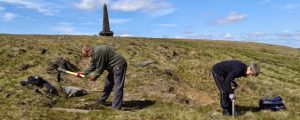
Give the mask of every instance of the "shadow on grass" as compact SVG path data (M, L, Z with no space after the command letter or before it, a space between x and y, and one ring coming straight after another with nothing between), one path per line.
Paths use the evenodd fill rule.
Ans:
M136 110L145 108L155 104L155 101L149 100L132 100L130 101L124 101L123 103L123 107L122 109L126 111Z
M244 106L236 105L235 107L236 111L240 114L238 115L242 115L246 113L247 112L259 112L260 111L259 107L248 106Z

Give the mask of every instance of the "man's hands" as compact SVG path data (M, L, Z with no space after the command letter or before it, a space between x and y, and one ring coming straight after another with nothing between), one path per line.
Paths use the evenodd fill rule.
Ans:
M234 81L231 82L232 88L234 90L236 90L238 86L238 84Z
M87 78L91 81L96 81L97 78L93 76L88 76ZM78 72L77 75L77 77L82 78L83 78L84 74L83 76L83 72Z
M82 78L83 74L83 72L78 72L77 75L77 77Z
M236 98L235 94L229 94L229 98L232 100Z
M95 77L91 77L90 75L89 80L94 82L95 80L96 82L96 78Z

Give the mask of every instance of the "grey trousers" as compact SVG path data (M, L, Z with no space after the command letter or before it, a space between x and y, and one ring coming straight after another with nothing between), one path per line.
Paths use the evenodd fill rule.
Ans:
M125 77L127 66L126 62L125 64L120 67L114 68L112 72L109 72L109 73L106 78L105 84L102 97L99 99L102 101L106 101L112 91L113 87L114 89L114 97L112 103L112 107L116 109L120 109L122 108L123 98L123 90L125 81Z

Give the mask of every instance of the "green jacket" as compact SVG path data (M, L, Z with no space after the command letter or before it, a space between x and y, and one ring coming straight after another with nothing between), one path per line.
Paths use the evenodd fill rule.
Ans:
M104 70L108 70L108 71L112 72L112 71L115 67L119 67L123 65L124 64L126 64L126 60L120 55L115 52L112 48L106 45L99 45L101 46L96 46L92 48L92 53L91 57L90 66L82 73L85 75L87 75L92 72L96 73L92 76L94 76L97 78L102 74Z

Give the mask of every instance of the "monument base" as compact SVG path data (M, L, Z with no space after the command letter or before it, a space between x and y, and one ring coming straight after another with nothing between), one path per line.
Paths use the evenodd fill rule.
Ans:
M106 32L102 31L98 34L101 36L113 36L114 33L112 31Z

